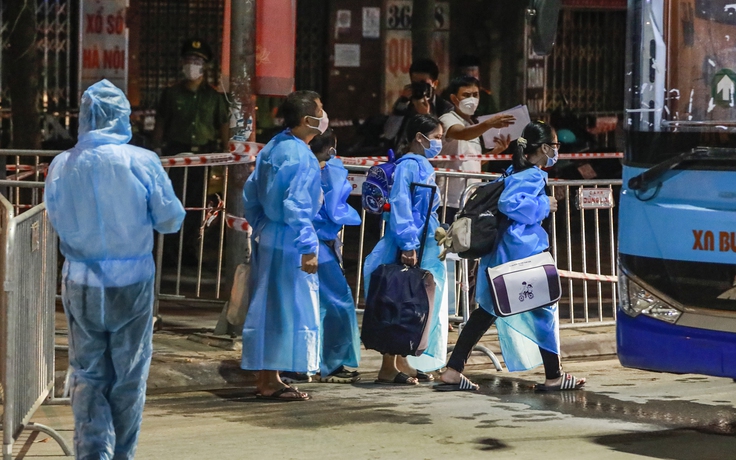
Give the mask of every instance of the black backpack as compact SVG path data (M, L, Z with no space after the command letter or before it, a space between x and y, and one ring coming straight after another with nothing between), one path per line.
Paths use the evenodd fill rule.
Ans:
M504 177L497 180L476 188L458 213L455 221L451 226L440 245L446 248L444 252L453 252L466 259L476 259L493 252L496 248L501 236L508 227L509 219L498 210L498 201L505 187Z

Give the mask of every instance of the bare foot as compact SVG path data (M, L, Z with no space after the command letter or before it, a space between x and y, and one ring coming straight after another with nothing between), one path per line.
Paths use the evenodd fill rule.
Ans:
M450 384L460 384L462 374L454 369L447 368L445 372L440 375L440 379L443 383Z
M562 382L563 376L561 376L555 379L549 379L545 380L545 386L549 386L551 387L556 386L560 386ZM575 382L575 386L581 386L585 384L586 382L586 378L576 378Z

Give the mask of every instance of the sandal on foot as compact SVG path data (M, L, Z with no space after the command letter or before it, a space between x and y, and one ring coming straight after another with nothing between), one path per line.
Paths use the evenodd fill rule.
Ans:
M295 388L287 386L276 391L270 395L264 395L257 392L256 397L259 399L277 401L285 402L294 401L305 401L311 399L311 397L309 394L300 392ZM298 395L296 396L290 396L291 395ZM288 394L289 396L283 396Z
M579 390L585 385L586 381L585 379L579 379L571 374L567 373L563 373L561 377L562 377L562 382L558 385L552 385L538 384L535 386L535 390L540 391L562 391Z
M347 384L354 383L360 380L360 376L359 372L355 371L350 371L342 367L324 377L320 377L320 382L325 383L332 383Z
M434 386L433 389L437 391L479 391L479 385L472 382L468 378L461 374L460 377L460 382L456 384L441 383Z
M431 374L427 373L417 370L417 373L415 377L419 382L430 382L435 380L434 376Z
M394 378L393 380L383 379L378 378L373 382L377 384L392 385L405 385L414 386L419 384L418 380L400 371Z

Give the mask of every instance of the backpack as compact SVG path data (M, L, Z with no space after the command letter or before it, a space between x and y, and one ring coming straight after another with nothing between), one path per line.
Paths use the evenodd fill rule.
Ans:
M366 179L362 186L362 207L368 212L374 214L380 214L390 210L389 197L391 188L393 184L393 175L396 165L395 156L393 150L388 149L388 162L378 165L372 166L367 173Z
M445 248L440 256L442 260L447 252L457 253L460 257L468 259L476 259L493 252L496 248L501 236L508 226L509 219L498 210L498 201L505 187L504 176L497 180L476 188L457 215L455 221L447 231L445 235L440 234L438 239L439 245Z

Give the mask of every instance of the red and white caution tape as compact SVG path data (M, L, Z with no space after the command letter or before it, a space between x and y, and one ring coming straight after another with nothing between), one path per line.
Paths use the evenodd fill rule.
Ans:
M583 273L563 270L558 269L559 277L584 280L593 281L610 282L614 283L618 282L618 277L609 275L603 275Z
M252 228L247 221L243 218L237 217L231 214L226 214L226 223L228 227L236 231L245 232L250 235L252 232Z
M507 154L499 155L439 155L430 159L431 162L442 161L464 161L468 160L483 161L510 161L513 155ZM598 153L595 152L591 153L574 153L560 154L558 159L565 160L598 159L623 158L623 152L608 152ZM388 161L388 157L384 156L373 156L369 157L339 157L345 164L366 165L371 165Z
M170 157L161 157L163 167L184 167L191 166L214 165L249 163L255 161L255 155L249 155L226 153L217 153L213 154L189 155Z

